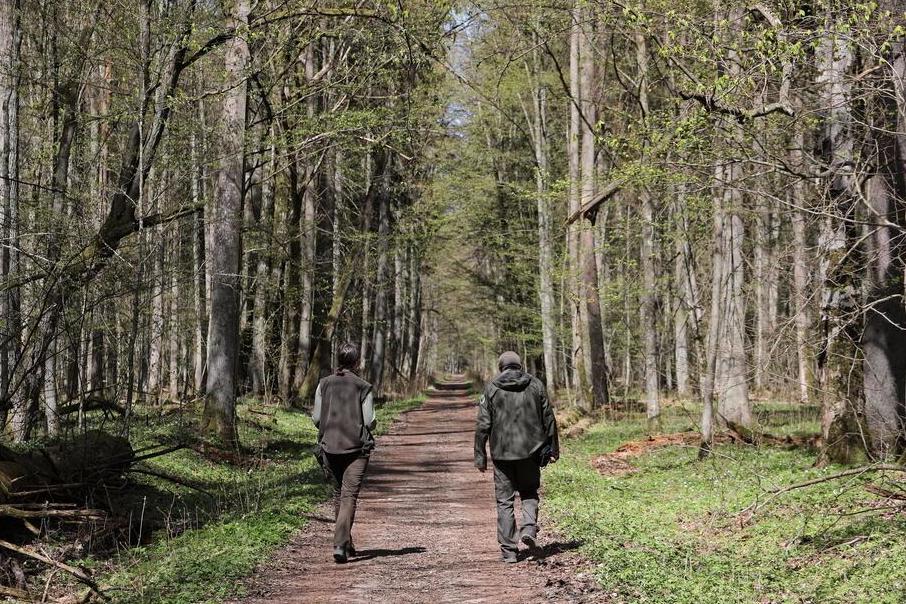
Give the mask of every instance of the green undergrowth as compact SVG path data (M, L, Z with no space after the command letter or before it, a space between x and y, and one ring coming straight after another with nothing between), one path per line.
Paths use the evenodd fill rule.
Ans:
M86 560L101 573L100 581L113 601L125 603L173 603L221 602L226 597L242 594L242 579L252 573L257 565L307 523L316 506L330 495L312 451L317 433L307 414L246 405L240 411L243 454L240 460L187 448L147 462L148 470L173 476L195 489L151 476L141 475L113 506L128 506L130 527L143 544L124 548L107 560ZM385 404L378 411L378 433L383 433L400 413L419 406L421 398ZM161 440L161 433L176 427L139 428L132 441ZM144 522L153 524L156 530L151 533L137 529Z
M906 516L883 508L885 502L865 490L865 483L896 479L874 475L830 481L791 491L769 500L768 490L839 472L843 467L814 468L815 452L809 448L757 447L728 443L718 444L711 459L698 463L695 443L648 449L637 456L623 459L633 467L608 466L600 473L592 463L624 443L645 438L645 414L633 414L622 419L595 424L580 437L565 441L562 459L545 472L546 511L564 536L580 544L581 551L595 564L594 571L601 584L622 602L687 603L713 602L728 603L906 603ZM806 435L818 431L817 414L814 410L772 403L757 409L762 431L777 435ZM688 413L674 406L667 411L664 432L678 432L695 428ZM744 511L757 501L763 504L748 521Z

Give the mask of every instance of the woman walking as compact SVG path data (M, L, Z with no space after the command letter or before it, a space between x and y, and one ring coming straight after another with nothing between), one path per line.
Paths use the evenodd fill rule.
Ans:
M338 563L345 563L348 558L355 555L351 534L359 492L375 442L371 432L376 423L373 403L372 386L354 373L359 363L359 347L348 343L340 348L338 355L338 367L334 374L322 379L317 388L312 418L318 430L318 449L319 459L330 478L335 491L335 513L334 560Z

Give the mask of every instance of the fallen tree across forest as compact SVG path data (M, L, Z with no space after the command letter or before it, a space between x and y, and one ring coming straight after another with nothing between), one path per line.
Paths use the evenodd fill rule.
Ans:
M109 511L85 505L95 490L123 481L127 473L145 471L134 467L138 462L167 454L183 447L158 445L136 452L127 438L98 430L90 430L72 439L21 452L0 445L0 517L21 523L23 539L5 536L0 542L0 549L19 557L33 560L68 574L87 586L90 594L103 598L101 591L86 570L62 562L49 555L38 545L26 542L42 536L44 531L32 522L52 520L67 523L80 523L106 520ZM13 597L26 602L22 590L17 587L0 586L0 596ZM169 480L175 479L155 473L159 477Z

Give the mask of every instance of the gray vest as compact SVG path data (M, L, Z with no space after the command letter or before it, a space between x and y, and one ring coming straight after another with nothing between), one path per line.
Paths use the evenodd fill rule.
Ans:
M319 429L319 443L324 451L332 454L369 453L374 446L374 440L368 429L364 424L362 405L372 388L370 384L349 371L342 371L325 378L320 382L321 396L321 417Z

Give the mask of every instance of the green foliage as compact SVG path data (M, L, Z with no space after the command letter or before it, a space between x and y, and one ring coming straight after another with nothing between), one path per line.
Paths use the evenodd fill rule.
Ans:
M249 575L268 554L288 541L292 534L308 523L307 515L330 494L311 451L317 432L306 414L276 411L275 422L270 429L263 430L246 421L242 422L242 442L258 451L260 462L250 468L209 460L190 450L153 460L150 464L154 469L203 486L219 496L220 509L216 516L200 526L171 537L164 531L158 531L150 543L123 552L101 585L111 586L110 596L117 602L187 604L197 602L217 602L238 593L240 580ZM378 433L384 432L398 415L421 404L421 398L390 403L378 410ZM197 497L193 492L154 478L142 479L146 485L168 490L171 508L179 509L178 503ZM100 561L87 561L96 566Z
M741 524L739 513L754 502L765 498L765 490L834 473L840 468L815 469L813 451L719 445L708 462L697 462L695 447L668 446L629 460L639 471L625 476L602 476L588 462L629 440L645 439L644 417L635 417L611 423L598 424L581 438L567 442L562 460L545 473L546 509L567 537L583 541L582 551L596 563L595 574L609 592L619 593L620 601L669 603L734 602L900 603L906 590L906 544L903 539L906 521L902 516L884 517L878 509L877 498L863 491L863 480L833 481L785 494L765 506L749 524ZM774 433L806 433L818 430L814 410L775 404L757 410ZM693 428L688 414L671 408L664 422L670 431Z

